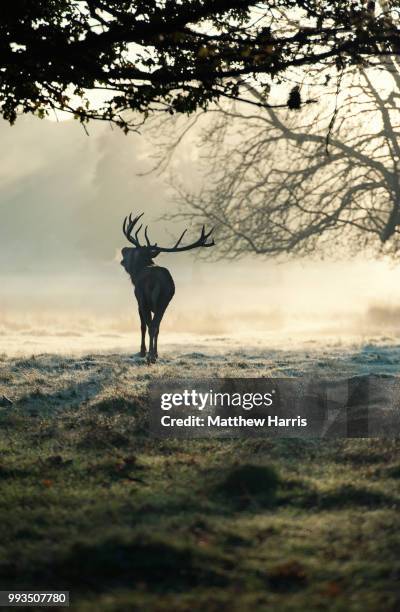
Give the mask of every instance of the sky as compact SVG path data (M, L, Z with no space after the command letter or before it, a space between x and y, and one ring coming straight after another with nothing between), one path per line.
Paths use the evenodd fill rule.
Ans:
M125 135L103 123L89 125L89 137L74 120L58 122L25 117L11 127L5 122L0 123L0 255L0 335L23 330L25 334L38 334L53 328L72 334L101 327L104 333L111 329L134 334L139 328L131 283L119 264L119 250L127 244L121 230L123 217L130 212L145 212L151 237L160 243L171 245L181 229L179 224L158 219L164 212L176 210L173 197L163 177L154 174L138 175L151 168L155 142L141 134ZM400 267L387 262L362 260L342 261L293 261L283 264L255 257L237 261L219 262L199 260L195 253L159 255L158 263L169 268L175 280L177 292L162 325L167 333L221 334L275 332L284 336L301 330L310 336L324 331L340 335L354 330L365 335L373 328L381 332L396 330L400 319ZM174 165L184 179L194 182L202 179L198 174L198 153L190 135L175 156Z

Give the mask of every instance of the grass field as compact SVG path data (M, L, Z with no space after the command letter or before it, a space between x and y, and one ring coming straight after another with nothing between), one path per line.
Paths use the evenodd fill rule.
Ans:
M0 391L13 400L12 406L0 408L0 581L1 589L69 589L74 611L183 611L312 610L391 612L400 609L400 442L396 439L325 440L267 439L239 440L155 440L147 432L146 396L148 383L154 378L183 376L291 376L314 371L327 376L399 371L400 347L371 345L348 348L330 346L268 351L259 348L246 352L221 340L200 346L168 347L158 365L148 368L142 360L123 354L93 354L82 356L39 355L33 358L2 356L0 363Z

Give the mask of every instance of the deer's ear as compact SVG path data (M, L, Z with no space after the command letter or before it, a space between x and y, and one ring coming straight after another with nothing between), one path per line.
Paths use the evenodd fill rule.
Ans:
M151 251L151 255L152 259L153 259L159 255L160 251L157 249Z

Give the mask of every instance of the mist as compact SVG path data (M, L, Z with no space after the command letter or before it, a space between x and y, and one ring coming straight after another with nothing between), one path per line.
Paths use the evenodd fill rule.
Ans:
M139 324L132 285L119 264L119 252L125 241L121 229L122 219L130 212L144 212L151 238L161 244L171 245L182 225L159 219L164 213L176 210L171 192L162 178L154 173L139 175L151 169L154 145L145 135L133 134L126 136L104 124L89 125L89 137L75 121L42 121L32 118L22 118L12 128L4 122L0 126L2 142L0 173L1 204L0 247L0 337L2 350L17 352L80 349L93 346L137 348ZM400 326L399 267L388 262L358 259L350 261L292 261L284 263L257 257L247 257L242 260L217 263L189 254L161 254L156 262L169 268L176 283L176 295L163 320L161 335L189 334L234 336L285 343L292 338L309 339L335 335L337 339L375 334L396 335ZM190 136L176 154L175 163L186 176L198 181L197 151Z

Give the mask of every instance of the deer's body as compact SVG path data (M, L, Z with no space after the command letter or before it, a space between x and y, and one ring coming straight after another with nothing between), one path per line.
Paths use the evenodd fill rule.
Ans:
M124 248L122 252L122 259L121 263L130 276L134 289L135 296L137 300L141 326L141 342L140 353L141 357L146 357L146 346L145 337L147 328L149 335L149 348L148 361L154 362L158 356L157 345L159 327L165 311L175 292L175 285L170 273L166 268L155 265L150 257L140 257L138 252L134 249Z
M145 337L147 328L149 335L149 351L147 355L148 363L154 363L158 356L157 347L159 327L165 311L175 292L174 282L168 269L155 265L153 259L161 252L177 252L201 246L212 246L215 242L207 243L207 239L211 233L205 234L204 228L198 241L185 247L179 247L185 231L173 248L163 248L156 245L151 245L147 233L147 226L145 232L147 246L140 245L138 234L142 226L137 230L134 239L131 232L141 215L132 220L131 216L125 219L123 227L124 235L134 244L136 248L123 248L121 252L122 256L121 264L129 274L134 287L134 292L138 303L138 307L141 324L141 342L140 353L142 357L146 356L146 348Z
M155 315L160 307L164 304L168 305L175 293L175 287L173 279L170 273L166 268L152 264L142 269L135 278L131 277L132 282L135 288L135 295L139 303L143 303Z

